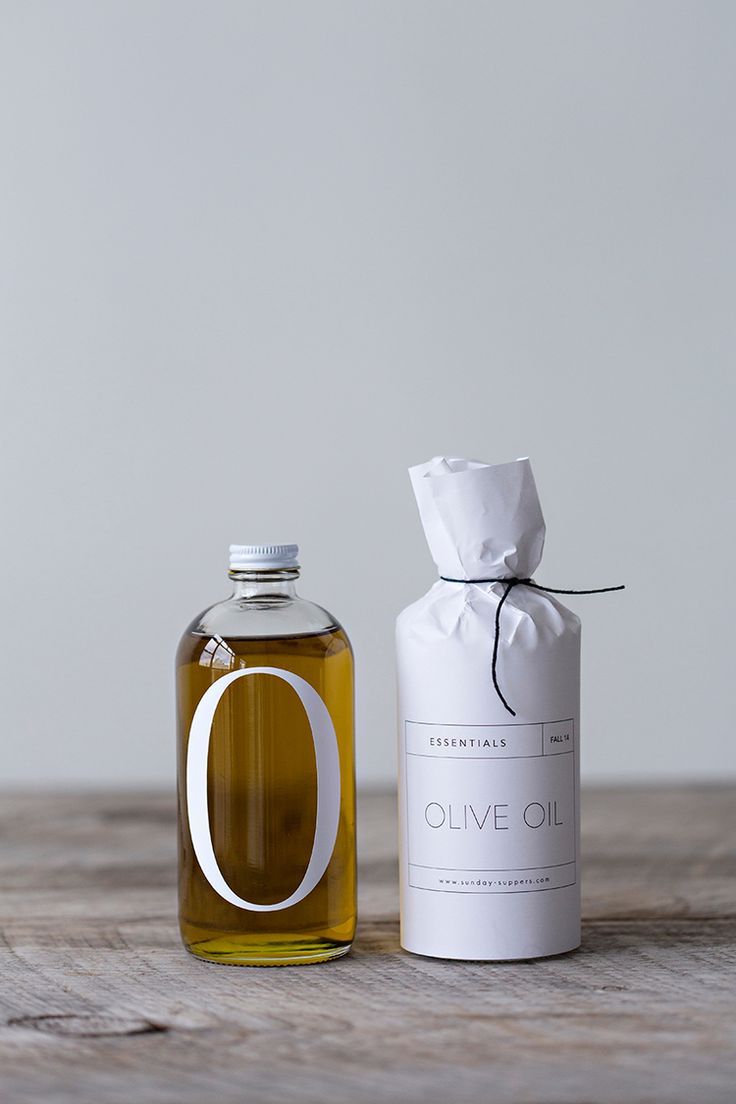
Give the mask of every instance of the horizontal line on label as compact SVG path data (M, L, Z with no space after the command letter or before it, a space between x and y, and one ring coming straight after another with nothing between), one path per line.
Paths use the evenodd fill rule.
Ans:
M573 748L568 751L542 753L535 753L527 755L456 755L436 755L425 753L418 753L406 751L407 756L443 759L472 760L506 760L536 758L546 758L570 754L573 754Z
M557 720L539 722L518 722L495 724L470 724L435 722L426 722L409 720L405 720L404 724L414 724L432 727L489 728L528 727L540 726L544 724L555 724L573 722L574 718L570 717Z
M455 890L416 886L409 882L409 887L423 891L445 893L451 893L467 895L509 895L523 893L548 892L571 887L576 885L576 881L559 886L541 887L539 889L517 890Z
M521 871L540 871L559 868L571 865L575 865L576 860L574 859L563 863L552 864L541 866L534 866L526 868L515 867L511 868L450 868L407 862L407 866L416 867L422 869L452 871L458 872L463 871L470 873L495 873Z

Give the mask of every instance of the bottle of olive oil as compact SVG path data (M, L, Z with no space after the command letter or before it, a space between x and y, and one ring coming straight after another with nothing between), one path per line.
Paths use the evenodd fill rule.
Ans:
M355 805L353 730L353 659L349 638L334 617L322 608L298 597L294 586L299 574L297 545L235 545L230 548L231 597L209 608L192 622L179 643L177 661L180 928L186 949L203 959L237 965L281 965L320 962L343 955L351 948L356 920Z

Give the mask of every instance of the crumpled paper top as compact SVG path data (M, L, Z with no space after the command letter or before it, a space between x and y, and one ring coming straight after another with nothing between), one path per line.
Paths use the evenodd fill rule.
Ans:
M530 463L527 458L496 465L465 459L436 457L426 463L409 468L409 473L429 548L441 576L468 580L493 577L531 577L541 561L545 535L545 524Z

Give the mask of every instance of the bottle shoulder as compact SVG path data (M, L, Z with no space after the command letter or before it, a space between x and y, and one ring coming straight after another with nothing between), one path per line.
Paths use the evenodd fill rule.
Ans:
M227 639L256 639L303 635L308 636L336 632L346 635L338 620L327 610L313 602L296 596L269 596L254 598L230 597L214 604L197 615L186 628L183 637L199 636L206 637L218 636Z

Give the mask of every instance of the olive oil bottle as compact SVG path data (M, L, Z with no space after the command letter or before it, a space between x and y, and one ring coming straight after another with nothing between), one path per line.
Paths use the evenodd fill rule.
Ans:
M327 611L298 597L294 586L299 574L296 545L230 546L231 597L198 615L184 634L177 651L177 670L180 927L185 948L203 959L236 965L281 965L320 962L341 956L351 948L356 920L355 804L353 732L353 657L347 634Z

